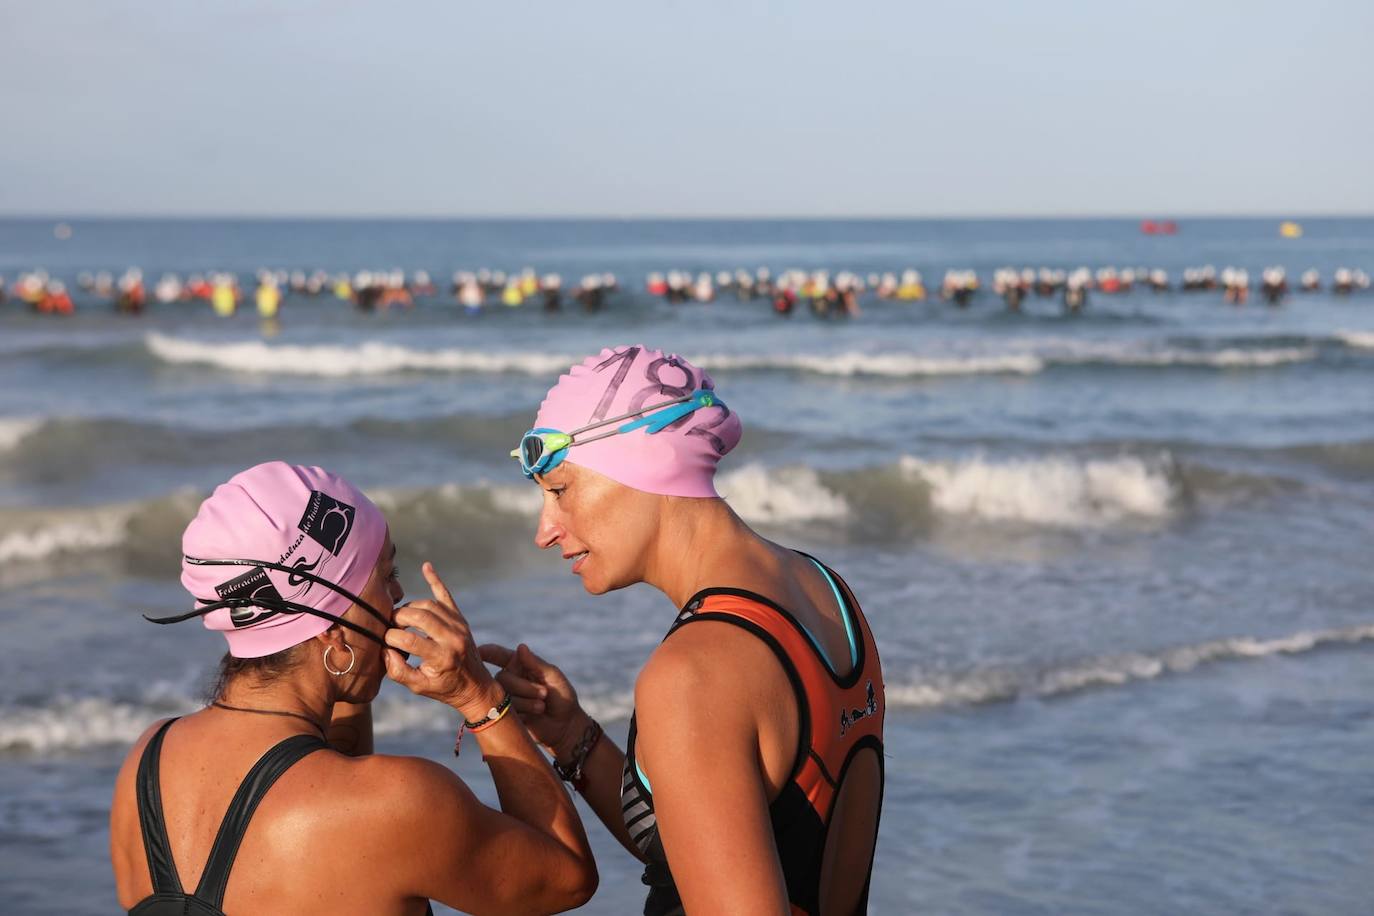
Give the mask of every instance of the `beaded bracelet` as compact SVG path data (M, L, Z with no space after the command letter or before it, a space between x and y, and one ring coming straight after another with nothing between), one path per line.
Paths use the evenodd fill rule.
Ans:
M462 737L465 731L478 733L494 725L506 716L512 707L512 698L508 692L504 699L496 706L491 708L483 718L474 722L466 720L460 725L454 747L454 756L459 756Z

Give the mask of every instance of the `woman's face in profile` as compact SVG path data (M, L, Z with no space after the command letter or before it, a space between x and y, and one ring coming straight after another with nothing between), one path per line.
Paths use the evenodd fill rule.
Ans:
M600 594L643 581L648 550L659 527L662 498L620 484L601 474L565 460L551 472L537 477L543 492L543 502L535 537L536 545L543 549L557 547L590 594Z

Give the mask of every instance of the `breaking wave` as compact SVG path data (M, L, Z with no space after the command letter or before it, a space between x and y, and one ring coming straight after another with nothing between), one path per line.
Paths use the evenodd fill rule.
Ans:
M1174 343L1047 340L1009 341L999 350L965 345L947 350L875 353L855 350L827 354L693 353L693 361L711 371L783 371L837 377L915 378L987 374L1036 375L1054 366L1181 367L1225 369L1266 368L1314 360L1319 354L1318 342L1277 347L1262 339L1243 345L1201 340ZM374 341L355 344L274 345L260 341L204 342L154 332L144 338L148 353L167 364L208 366L231 372L329 377L368 376L405 372L508 373L555 376L580 359L582 354L530 351L498 351L454 347L430 349Z
M906 683L888 681L886 695L890 709L925 710L1008 702L1027 697L1044 698L1061 697L1093 689L1116 687L1187 673L1208 664L1298 654L1374 641L1374 624L1336 629L1300 632L1277 638L1233 637L1155 651L1103 655L1042 668L991 667L954 675L918 676ZM131 744L154 720L195 711L201 702L162 683L136 699L58 696L39 706L0 708L0 754L51 754L104 746ZM374 702L375 733L380 736L423 731L451 731L454 722L451 709L390 690ZM633 690L626 688L583 691L582 704L597 720L623 723L633 710Z
M1131 456L1106 459L1041 458L995 462L978 457L954 462L933 462L904 455L899 466L904 474L929 486L931 505L939 512L991 521L1016 521L1058 527L1085 527L1111 524L1131 517L1153 519L1166 517L1176 509L1182 498L1182 477L1168 453L1152 460Z
M135 571L165 573L178 562L181 534L207 494L186 488L156 499L137 502L51 509L0 509L0 565L58 559L68 555L111 554ZM517 561L511 549L514 539L528 540L531 518L539 509L538 489L532 486L488 486L482 484L405 490L374 490L369 494L388 515L395 540L421 555L460 557L464 569L491 571Z
M137 551L141 545L151 551L160 544L171 550L171 556L176 557L181 531L190 520L201 498L190 491L180 491L156 500L78 508L6 509L0 512L0 530L7 532L0 537L0 565L48 559L71 553L83 554L125 547Z
M754 523L780 525L810 522L843 520L851 514L851 507L844 498L827 487L815 470L804 467L768 469L760 465L751 465L720 475L717 481L718 492L742 518Z
M15 418L0 418L0 453L11 451L32 434L43 426L44 421L37 419Z
M151 332L145 339L148 349L156 358L171 364L206 365L231 371L260 374L336 377L388 374L407 371L558 374L580 358L569 355L527 352L498 352L476 349L449 349L427 350L380 342L370 342L354 345L271 345L258 341L211 343L184 339Z
M1374 332L1366 331L1340 331L1337 336L1346 346L1357 349L1374 349Z
M921 677L906 685L888 685L887 695L890 706L917 709L1005 702L1024 697L1055 697L1101 687L1115 687L1189 672L1201 666L1216 662L1300 654L1323 648L1374 641L1374 624L1337 629L1299 632L1288 636L1269 639L1249 637L1226 638L1150 652L1131 652L1099 656L1036 670L1005 667L974 670L964 674Z
M19 752L45 754L114 745L131 745L153 722L166 717L187 715L203 707L203 701L185 688L158 681L136 698L57 696L44 705L0 708L0 754ZM394 685L373 702L374 734L384 736L419 731L451 731L454 725L453 711L441 704L408 695ZM595 719L610 722L627 720L633 710L632 690L582 691L581 704Z
M1289 347L1285 348L1261 349L1226 348L1213 351L1197 351L1169 348L1136 352L1122 352L1095 359L1086 357L1081 362L1143 367L1181 366L1225 369L1270 367L1310 361L1316 357L1318 351L1313 347ZM1066 363L1075 361L1064 359Z
M861 538L918 538L942 517L986 524L1008 524L1077 529L1166 520L1206 497L1229 499L1257 496L1297 484L1289 480L1181 464L1167 450L1152 454L1096 458L1065 455L994 460L980 455L940 461L904 455L895 465L827 472L804 466L768 467L753 463L717 477L718 491L747 522L767 527L826 527ZM513 568L536 554L526 549L541 499L539 489L522 481L514 484L471 483L400 489L374 489L369 493L387 514L395 537L413 555L460 558L465 568L488 571ZM188 489L147 501L56 509L0 509L0 565L105 551L122 554L134 569L162 572L176 559L180 535L206 494Z
M693 360L711 371L748 370L784 370L831 376L915 377L984 374L1034 374L1045 370L1046 361L1037 355L1012 353L1002 354L946 356L888 353L875 354L852 351L829 355L807 354L745 355L705 355Z

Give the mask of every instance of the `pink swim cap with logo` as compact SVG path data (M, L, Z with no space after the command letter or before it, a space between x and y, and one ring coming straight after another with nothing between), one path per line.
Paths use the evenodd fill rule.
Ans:
M644 428L569 447L565 460L593 470L631 488L655 494L686 497L718 497L713 480L719 460L739 443L743 431L740 419L727 405L701 408L659 432L650 434ZM691 394L698 389L715 389L710 376L680 356L641 346L610 347L572 367L547 394L536 417L535 428L570 432L605 419L614 418ZM632 420L626 420L584 433L579 439L600 435Z
M387 529L382 512L351 483L320 468L291 465L276 460L245 470L221 485L203 503L183 535L183 555L206 560L257 560L297 568L334 583L357 596L365 588L378 560ZM208 603L232 597L256 597L289 601L343 617L353 601L323 585L259 566L199 566L183 561L181 582L198 602ZM202 617L206 628L224 633L231 655L249 659L269 655L306 641L330 628L332 621L308 613L291 614L252 606L216 609Z

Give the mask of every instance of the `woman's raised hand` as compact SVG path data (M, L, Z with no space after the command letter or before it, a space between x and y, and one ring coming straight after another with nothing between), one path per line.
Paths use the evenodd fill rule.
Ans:
M387 675L413 692L436 700L456 709L469 720L481 719L502 700L501 688L484 665L468 624L431 563L425 562L421 570L433 593L433 599L420 599L397 608L393 627L384 634L387 644L397 650L408 652L420 659L419 666L409 666L398 651L386 651L385 658ZM423 632L411 632L409 626Z
M484 644L479 649L482 660L502 668L496 678L512 698L514 707L531 734L554 753L556 759L563 759L570 755L586 728L586 716L580 707L575 689L560 669L538 656L522 643L513 650L499 644Z

